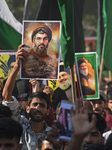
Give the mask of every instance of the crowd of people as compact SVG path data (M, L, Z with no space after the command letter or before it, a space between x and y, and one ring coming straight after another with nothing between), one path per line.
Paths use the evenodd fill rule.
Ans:
M3 98L2 102L0 105L0 149L15 150L102 150L112 150L112 144L111 140L112 136L112 84L110 81L107 85L107 88L105 92L101 90L99 92L99 99L85 100L78 98L75 102L75 110L71 106L70 114L69 118L72 126L72 134L71 139L64 140L59 138L61 133L61 129L58 120L60 114L61 106L61 102L63 99L70 102L72 104L71 84L69 74L65 71L60 71L59 76L59 86L54 92L50 87L46 85L42 85L42 89L39 85L39 82L33 78L29 80L32 86L32 94L28 97L28 101L27 105L25 109L25 113L22 114L20 110L19 102L13 94L14 87L17 75L20 69L21 60L25 61L26 57L26 52L22 44L18 47L18 51L16 53L16 61L14 66L3 88L2 96ZM52 102L51 99L51 94L52 96Z

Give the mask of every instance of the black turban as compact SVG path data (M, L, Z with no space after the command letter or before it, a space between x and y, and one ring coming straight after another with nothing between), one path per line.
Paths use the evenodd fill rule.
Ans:
M35 35L39 32L42 32L47 34L48 35L48 39L49 43L52 37L52 32L50 28L48 26L44 25L43 26L39 26L33 30L32 35L32 41L33 43L33 39Z

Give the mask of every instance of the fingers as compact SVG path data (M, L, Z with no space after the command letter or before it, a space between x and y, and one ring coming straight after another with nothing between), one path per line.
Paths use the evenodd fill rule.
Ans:
M82 98L80 98L76 100L76 114L82 113L83 109L83 102Z
M21 44L20 46L19 44L18 51L16 53L16 59L17 61L21 60L25 61L26 59L27 52L24 50L24 45L26 44Z
M30 79L29 82L33 85L37 84L38 81L35 79Z
M89 111L89 102L86 100L82 100L84 99L80 98L76 100L76 114L83 113L88 113Z

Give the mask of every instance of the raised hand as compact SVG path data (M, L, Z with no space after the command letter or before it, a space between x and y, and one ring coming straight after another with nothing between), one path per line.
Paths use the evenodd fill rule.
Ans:
M76 107L75 114L72 108L71 113L71 117L73 130L74 132L74 136L77 137L77 136L81 138L84 138L90 131L91 130L95 127L96 123L96 118L94 114L92 117L91 123L90 121L89 123L88 114L88 101L85 101L84 106L83 103L82 99L78 99L76 102Z

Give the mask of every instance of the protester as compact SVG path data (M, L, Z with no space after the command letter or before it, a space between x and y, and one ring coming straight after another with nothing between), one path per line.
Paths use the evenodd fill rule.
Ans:
M75 115L72 109L71 111L72 123L73 130L73 134L72 139L69 143L68 148L67 150L73 150L71 149L80 150L87 150L87 148L93 144L103 144L103 138L102 133L103 135L104 130L106 127L106 123L105 121L99 114L91 113L88 114L88 101L83 107L82 104L82 100L77 100L76 102L76 106Z
M41 141L47 138L47 134L50 128L48 127L44 121L49 112L49 99L48 95L43 92L39 92L33 93L31 95L28 99L28 105L26 108L26 110L29 115L29 121L28 119L24 117L19 115L18 110L19 106L18 102L15 97L12 96L12 92L14 87L16 77L20 68L20 64L21 60L25 61L25 56L26 52L22 49L22 45L20 45L17 52L16 53L16 63L14 67L7 80L3 90L3 99L2 104L9 106L13 113L13 115L15 118L17 120L22 124L23 128L23 133L21 139L22 144L23 142L23 149L26 150L33 150L40 147L40 145Z
M105 116L105 111L104 111L107 100L106 96L103 91L100 90L99 93L99 97L100 95L99 99L91 99L90 102L92 106L94 114L95 113L99 113L101 116Z
M44 86L42 85L43 88L40 88L39 86L39 82L35 79L30 79L30 82L32 86L32 92L41 91L42 91L48 95L50 99L50 97L50 95L53 95L53 91L49 86L45 85ZM49 114L50 115L46 116L45 121L47 124L47 125L51 127L53 123L54 118L55 120L55 115L53 113L52 108L52 104L51 100L50 100L50 104L48 105L50 105L49 110Z
M22 150L22 144L20 144L20 138L22 135L23 129L21 125L16 121L10 118L0 118L0 150Z

